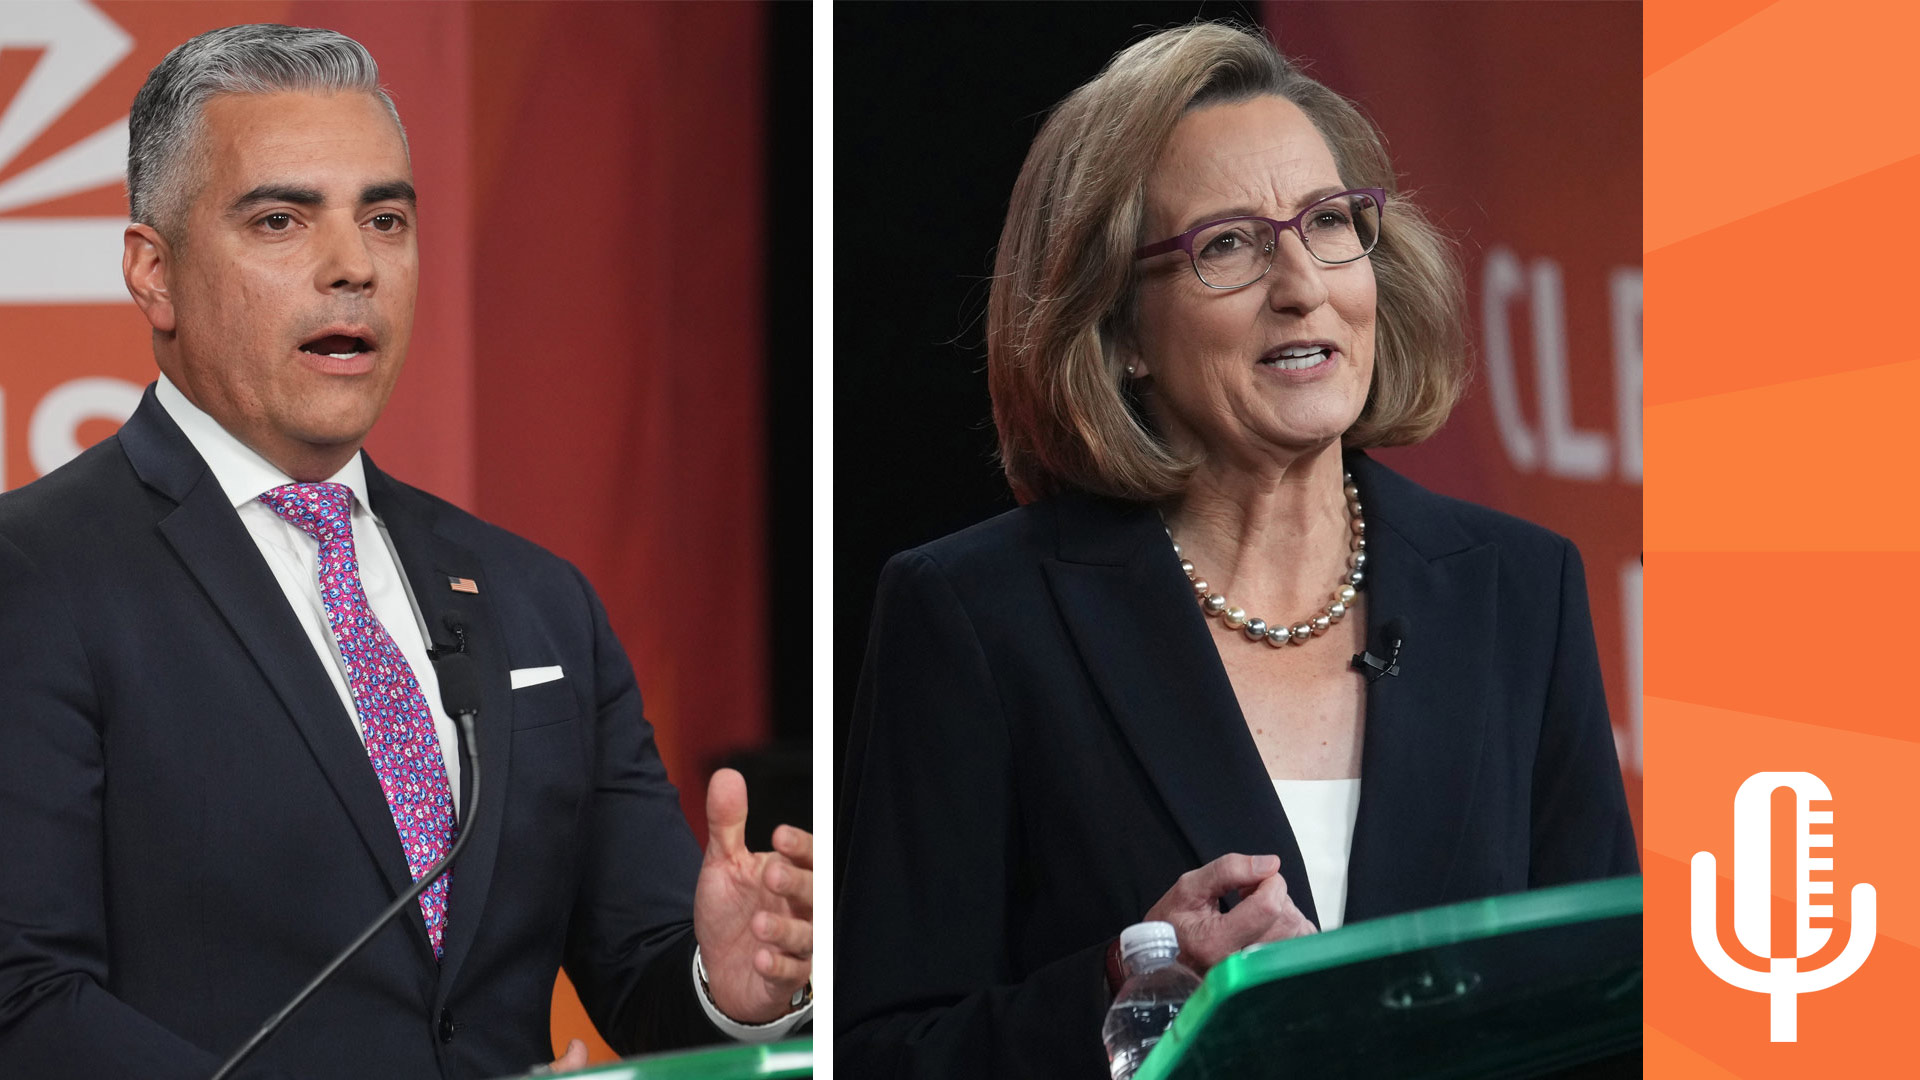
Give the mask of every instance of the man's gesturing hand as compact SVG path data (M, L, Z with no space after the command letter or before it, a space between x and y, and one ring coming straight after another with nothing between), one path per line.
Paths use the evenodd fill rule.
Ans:
M792 1011L791 998L810 978L812 944L812 838L809 832L783 825L773 833L774 852L750 853L743 842L748 805L744 779L733 769L721 769L711 779L707 794L708 843L695 894L694 926L714 1003L726 1016L743 1023L765 1023Z
M1227 854L1183 875L1144 917L1148 921L1166 921L1175 927L1181 946L1180 962L1201 974L1227 956L1252 944L1285 939L1316 932L1316 927L1294 906L1279 871L1279 857ZM1231 892L1242 897L1231 911L1221 914L1217 901Z

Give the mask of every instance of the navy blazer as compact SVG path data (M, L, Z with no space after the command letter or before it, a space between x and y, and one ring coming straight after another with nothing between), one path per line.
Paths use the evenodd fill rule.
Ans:
M1074 494L1038 502L892 559L882 577L851 731L841 823L845 860L839 896L836 1065L851 1077L1105 1077L1100 1028L1110 998L1103 969L1107 942L1146 913L1182 873L1226 853L1277 854L1295 904L1319 921L1295 840L1222 666L1211 632L1152 508ZM1348 460L1368 511L1368 641L1378 643L1387 618L1410 620L1398 676L1375 681L1367 696L1359 804L1348 875L1346 922L1535 887L1636 872L1637 856L1604 699L1580 558L1571 542L1527 522L1426 491L1359 453Z
M0 1076L201 1080L411 881L394 823L355 727L274 577L218 483L150 390L120 432L43 479L0 498ZM719 1040L691 989L691 897L701 858L653 744L631 668L587 582L565 561L382 473L367 462L367 486L433 637L450 644L442 616L459 611L480 677L480 794L464 793L472 838L452 872L443 961L436 965L417 904L387 928L254 1057L248 1076L476 1078L521 1072L550 1058L550 995L562 960L598 1027L620 1051ZM562 680L511 690L510 668L561 666ZM452 593L451 577L473 579L478 596Z

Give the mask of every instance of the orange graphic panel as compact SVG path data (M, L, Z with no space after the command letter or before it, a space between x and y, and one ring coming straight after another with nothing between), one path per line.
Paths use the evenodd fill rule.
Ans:
M1909 256L1920 229L1903 210L1920 180L1920 130L1909 114L1920 93L1920 11L1902 3L1649 3L1646 14L1645 720L1646 1074L1651 1077L1879 1076L1912 1072L1908 1024L1920 960L1920 872L1909 857L1920 798L1920 733L1905 680L1904 646L1920 603L1920 516L1902 481L1920 383L1920 349L1902 325L1919 277ZM1797 970L1835 972L1849 940L1868 931L1853 888L1871 884L1877 913L1867 958L1833 985L1794 996L1792 1040L1774 1038L1771 994L1729 985L1697 956L1694 933L1712 934L1734 962L1758 970L1768 963L1735 940L1735 791L1756 772L1812 773L1831 791L1804 827L1787 798L1749 835L1773 854L1771 879L1749 881L1775 957L1800 953ZM1698 852L1714 855L1717 882L1713 923L1694 927L1692 863ZM1831 930L1795 943L1790 928ZM1817 835L1803 850L1797 827Z

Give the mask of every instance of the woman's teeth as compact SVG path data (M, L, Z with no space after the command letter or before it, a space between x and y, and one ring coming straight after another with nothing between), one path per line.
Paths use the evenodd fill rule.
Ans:
M1275 357L1261 361L1264 364L1284 370L1304 370L1315 366L1330 356L1330 351L1324 347L1317 347L1312 349L1302 350L1287 349Z

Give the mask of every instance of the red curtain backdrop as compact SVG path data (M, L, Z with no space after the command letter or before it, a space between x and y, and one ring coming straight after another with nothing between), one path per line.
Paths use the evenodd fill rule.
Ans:
M147 71L189 35L231 23L267 21L340 29L370 48L407 126L420 198L422 285L409 366L368 450L384 468L572 559L596 586L635 665L666 762L698 827L707 764L723 751L762 741L768 726L762 377L764 10L758 5L363 3L338 2L100 3L0 6L0 488L22 486L113 431L155 374L146 325L118 285L125 138L109 145ZM588 1031L565 987L556 1002L556 1041Z
M1446 428L1421 447L1380 453L1381 459L1431 487L1536 521L1576 540L1584 559L1606 687L1636 828L1641 812L1641 70L1641 17L1638 3L1268 3L1262 8L1265 25L1284 53L1307 60L1314 76L1357 101L1385 133L1401 183L1461 245L1475 358L1474 384Z

